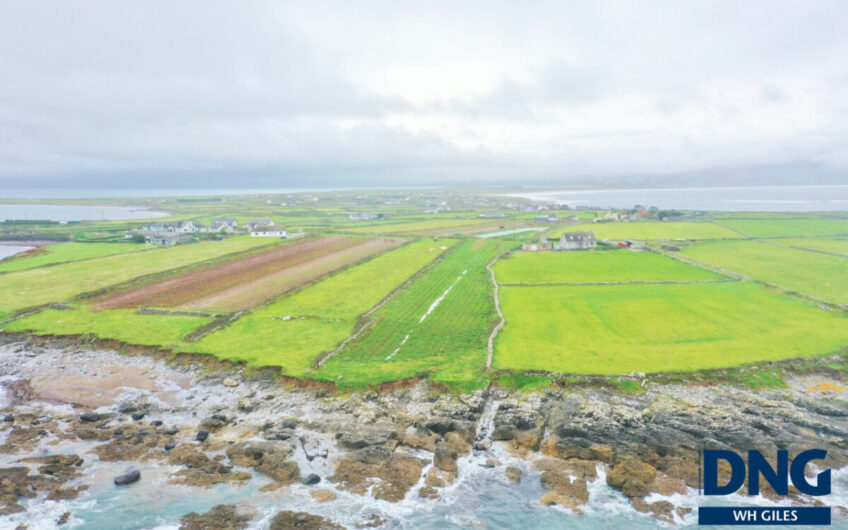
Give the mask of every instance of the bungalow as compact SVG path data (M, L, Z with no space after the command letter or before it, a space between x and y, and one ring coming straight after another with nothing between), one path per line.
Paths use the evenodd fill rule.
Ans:
M249 227L251 237L270 237L287 238L287 231L283 228L270 225L255 225L251 224Z
M146 237L147 240L150 244L158 246L170 246L188 243L194 240L190 235L180 233L158 232Z
M593 232L564 232L560 239L560 250L568 251L569 250L578 250L596 248L597 245L596 238Z
M238 224L237 220L230 218L216 218L218 219L213 219L212 223L211 232L222 232L231 233L237 228Z
M349 219L353 221L366 221L375 219L379 216L372 212L358 212L349 216Z
M191 221L177 223L175 227L175 231L181 233L194 233L198 232L196 225Z

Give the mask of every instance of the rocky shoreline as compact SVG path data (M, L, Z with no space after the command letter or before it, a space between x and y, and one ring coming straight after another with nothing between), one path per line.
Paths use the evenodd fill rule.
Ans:
M496 388L458 396L430 389L425 380L408 389L338 396L321 389L294 388L266 373L250 375L235 367L215 372L191 362L169 364L160 359L55 342L37 343L7 336L0 345L0 527L30 528L28 514L46 503L84 499L96 492L143 487L155 477L164 484L198 491L229 487L256 493L246 496L273 500L295 495L301 508L260 513L247 501L223 502L200 513L188 510L164 524L170 528L296 528L396 527L380 510L370 510L364 501L390 504L443 502L474 467L492 470L503 484L536 483L542 493L533 501L577 524L587 508L594 485L608 487L628 501L630 510L650 515L657 524L691 524L692 506L680 501L698 488L698 455L701 448L758 449L768 456L783 448L793 453L813 447L828 450L827 466L836 469L848 466L848 403L840 381L824 375L797 376L784 390L755 390L725 386L644 383L644 392L630 394L602 387L554 388L528 394ZM55 517L55 525L84 525L84 518L72 510ZM818 500L793 492L791 503L813 506ZM835 517L844 517L845 508L831 502ZM328 518L326 506L347 502Z

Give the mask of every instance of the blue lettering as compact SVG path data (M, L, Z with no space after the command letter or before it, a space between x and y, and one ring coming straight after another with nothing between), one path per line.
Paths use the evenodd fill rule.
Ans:
M759 495L759 476L761 475L771 486L778 495L788 495L788 480L789 476L788 467L788 452L785 450L777 450L777 470L775 471L759 451L752 451L748 452L748 487L749 495Z
M727 495L735 492L744 484L745 476L745 464L741 456L733 452L725 450L704 450L704 495ZM727 484L723 486L719 486L718 481L718 464L719 460L724 460L730 465L731 471L731 477Z
M813 496L827 495L831 493L831 473L830 469L819 473L817 476L817 482L815 486L811 485L807 480L805 474L805 469L808 462L812 460L822 460L826 458L827 451L818 449L812 449L803 452L796 456L791 464L790 475L793 485L802 493Z

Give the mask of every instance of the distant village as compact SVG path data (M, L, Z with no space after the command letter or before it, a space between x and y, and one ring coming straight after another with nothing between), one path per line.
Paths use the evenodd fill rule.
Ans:
M158 246L169 246L193 242L195 238L194 234L230 234L238 232L248 233L252 237L265 237L286 239L288 235L285 228L276 226L272 219L251 219L245 229L240 229L238 221L232 218L217 218L212 221L211 225L207 226L199 222L190 221L150 224L140 229L130 230L125 234L125 238L141 241Z

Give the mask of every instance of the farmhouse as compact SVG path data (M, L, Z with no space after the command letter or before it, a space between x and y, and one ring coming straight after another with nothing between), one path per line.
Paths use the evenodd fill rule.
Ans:
M211 232L224 232L229 233L233 232L238 225L237 219L229 218L216 218L218 219L213 219L212 223Z
M252 219L248 221L248 226L274 226L274 221L271 219Z
M564 251L573 250L578 250L596 248L597 245L596 238L593 232L566 232L561 235L559 248Z
M287 238L287 233L285 229L271 225L250 225L249 230L251 237L270 237Z
M541 223L546 223L553 222L557 221L558 218L556 214L550 214L546 215L534 216L534 222Z
M187 234L170 231L160 230L155 231L151 230L132 230L125 233L125 238L129 239L136 235L142 235L147 243L159 246L170 246L180 244L188 243L193 241L193 237Z
M378 215L372 212L358 212L349 216L349 219L353 221L364 221L376 219Z

